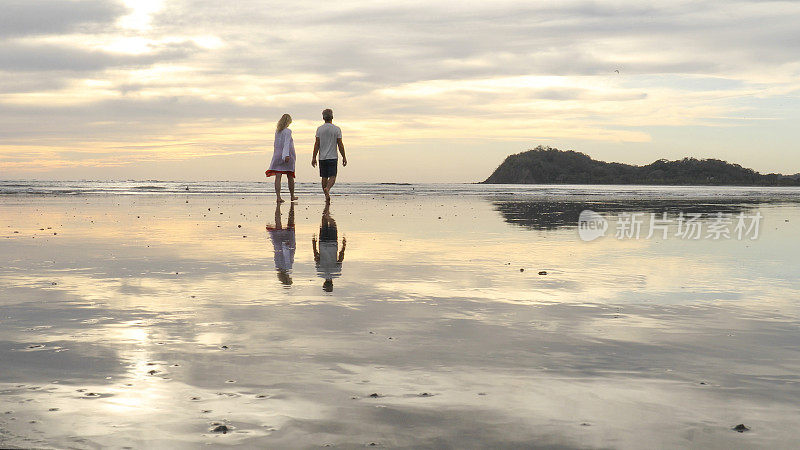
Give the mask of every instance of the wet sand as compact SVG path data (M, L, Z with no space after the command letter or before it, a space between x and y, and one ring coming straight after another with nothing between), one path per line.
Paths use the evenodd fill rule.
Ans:
M284 205L277 218L273 197L190 195L5 197L0 207L0 447L74 447L193 448L206 444L277 448L321 447L550 448L792 448L799 439L797 401L800 396L800 283L796 276L800 261L799 204L732 201L595 202L595 210L658 211L667 208L759 212L765 215L759 240L579 240L574 222L582 204L526 198L398 195L335 197L328 215L337 228L334 240L319 195L305 195L294 209L294 227L289 226L290 205ZM731 429L740 423L750 428L742 434Z

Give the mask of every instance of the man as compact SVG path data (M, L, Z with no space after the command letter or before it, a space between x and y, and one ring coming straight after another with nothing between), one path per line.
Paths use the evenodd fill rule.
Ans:
M331 109L326 109L322 112L322 116L325 123L317 129L315 142L312 159L312 166L317 167L317 157L319 153L319 168L322 188L325 195L326 203L330 201L330 191L335 182L338 168L337 166L338 160L337 147L342 156L342 165L347 166L347 159L345 153L345 149L342 140L342 133L340 128L332 124L333 117L333 113Z
M312 236L312 248L316 265L317 275L325 280L322 287L325 292L333 292L333 278L341 277L342 269L342 265L345 253L346 243L346 239L342 237L342 246L340 252L338 249L338 235L337 224L330 214L330 204L326 203L323 211L319 234L319 248L318 248L316 236Z

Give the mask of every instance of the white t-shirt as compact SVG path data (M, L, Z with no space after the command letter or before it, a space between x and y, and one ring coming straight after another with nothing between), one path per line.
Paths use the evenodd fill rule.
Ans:
M342 139L342 133L340 128L330 123L325 123L316 130L316 137L320 139L319 160L334 159L338 159L337 144L337 139Z
M342 263L338 261L338 241L321 241L319 244L319 252L320 256L319 261L317 264L317 275L327 280L341 276L342 268Z

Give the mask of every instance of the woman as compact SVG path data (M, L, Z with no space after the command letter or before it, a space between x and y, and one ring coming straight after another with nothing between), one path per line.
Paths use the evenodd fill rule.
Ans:
M296 156L291 131L288 127L292 122L292 117L288 114L284 114L280 119L277 124L274 142L274 154L269 168L265 173L267 177L275 175L275 190L278 204L284 202L280 195L281 185L281 178L283 174L287 174L287 180L292 202L298 199L294 194L294 188L295 166Z
M278 278L281 283L286 286L290 286L293 282L291 277L296 245L295 236L294 207L294 203L291 203L288 219L285 229L282 225L281 214L281 204L277 203L275 213L275 226L271 227L268 223L266 227L273 245L274 253L274 262Z

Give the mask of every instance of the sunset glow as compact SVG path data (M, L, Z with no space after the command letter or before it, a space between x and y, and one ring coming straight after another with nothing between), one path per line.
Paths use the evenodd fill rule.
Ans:
M302 4L239 2L228 4L202 0L169 1L51 0L32 2L5 2L0 44L0 178L130 178L262 180L276 121L284 111L293 115L298 157L309 161L321 109L332 107L352 155L348 181L480 181L507 155L540 145L579 150L598 159L638 164L687 156L722 158L764 172L800 173L796 123L800 109L800 60L796 51L798 3L737 1L725 5L724 15L713 2L664 2L650 7L630 1L606 5L573 0L555 5L518 2L459 2L459 7L410 1L366 5L354 1ZM419 160L456 168L448 174L414 167Z

